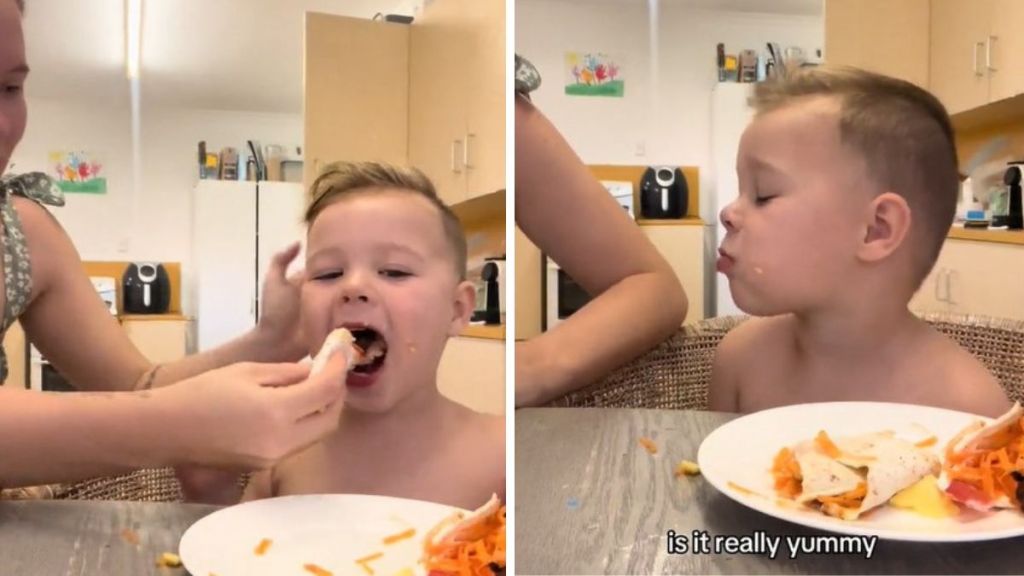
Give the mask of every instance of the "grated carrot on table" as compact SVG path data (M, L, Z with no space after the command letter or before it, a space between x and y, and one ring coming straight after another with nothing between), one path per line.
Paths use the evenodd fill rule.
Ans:
M656 443L652 439L645 437L641 437L638 442L646 449L648 453L652 454L656 454L658 450Z
M314 564L305 564L303 567L304 570L316 576L333 576L333 573L330 571L320 567Z
M460 516L450 516L429 531L424 540L424 563L427 571L432 574L447 574L463 576L492 576L494 572L491 565L505 567L506 545L506 506L502 506L490 516L458 539L445 539L438 543L434 543L435 537L445 529L459 521Z
M254 549L254 554L258 556L264 555L270 547L272 543L272 540L264 537Z
M388 536L383 539L383 545L390 545L398 542L404 540L411 538L415 535L416 531L413 527L402 532L398 533Z
M128 528L124 528L121 532L121 538L126 542L133 545L138 545L140 541L139 537L137 532L133 530Z

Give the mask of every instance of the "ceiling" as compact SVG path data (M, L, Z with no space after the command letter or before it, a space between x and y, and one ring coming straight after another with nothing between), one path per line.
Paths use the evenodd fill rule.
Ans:
M305 11L310 11L369 18L382 11L412 14L423 1L409 0L144 0L141 88L143 105L160 104L201 108L300 113L302 108L302 45ZM29 97L68 99L121 106L130 103L129 85L124 72L124 0L26 0L25 32L29 64L32 70L27 88Z

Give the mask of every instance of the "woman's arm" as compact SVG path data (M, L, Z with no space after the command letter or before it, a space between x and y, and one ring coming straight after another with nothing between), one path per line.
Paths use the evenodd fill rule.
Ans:
M235 364L156 390L128 392L42 393L0 386L0 486L7 487L73 481L99 475L115 474L142 467L168 466L186 463L238 470L261 469L316 442L336 428L344 398L346 365L343 355L335 354L322 372L310 376L308 364Z
M670 336L683 322L688 304L681 285L667 262L582 163L551 123L527 100L516 97L516 221L526 235L595 298L565 322L534 339L516 346L516 405L536 405L590 383Z
M84 273L81 260L70 240L57 221L42 207L30 200L14 197L12 201L19 214L28 244L32 266L33 288L30 305L20 319L28 337L65 377L81 390L128 390L158 386L178 381L218 367L242 361L294 361L303 357L297 344L280 336L296 328L289 323L289 314L293 315L297 325L297 309L286 311L284 320L273 319L282 326L261 326L218 348L159 367L154 366L137 350L118 323L109 313ZM297 252L296 248L275 257L268 281L273 283L274 296L281 300L293 299L296 308L298 287L284 279L284 269Z

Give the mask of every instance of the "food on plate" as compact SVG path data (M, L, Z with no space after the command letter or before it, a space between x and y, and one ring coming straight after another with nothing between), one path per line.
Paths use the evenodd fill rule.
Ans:
M321 371L335 351L339 351L344 355L349 370L356 371L368 371L380 366L387 354L387 343L376 330L368 327L362 328L339 328L332 331L325 339L324 343L313 360L311 373L315 374Z
M377 552L363 557L356 560L355 563L361 567L363 571L367 573L369 576L373 576L375 573L371 566L368 564L383 557L383 553Z
M403 540L411 538L415 535L416 531L413 527L406 530L383 538L383 545L391 545Z
M446 518L428 532L425 537L423 563L430 574L468 574L474 576L489 576L505 570L505 507L495 494L489 501L478 509L466 515L460 512Z
M304 564L304 570L316 576L333 576L332 572L321 567L315 564Z
M687 460L681 460L676 466L673 474L677 477L687 475L697 475L701 472L698 464Z
M1001 417L986 425L980 420L966 427L947 444L940 484L952 499L973 509L983 511L1005 508L1023 509L1024 503L1024 409L1017 403Z
M269 549L272 543L272 540L264 537L254 549L254 554L258 556L264 555Z
M906 509L927 517L938 518L952 517L959 514L959 508L939 486L935 475L929 474L913 485L899 492L890 499L889 504L897 508Z
M881 432L834 439L822 430L813 440L804 441L791 448L783 448L775 456L771 470L777 495L816 509L825 514L847 520L855 520L866 512L885 504L896 494L930 474L938 474L941 467L938 458L933 454L895 436L892 432Z
M641 437L639 440L640 445L644 447L647 452L651 454L656 454L658 450L656 443L652 439L645 437Z
M164 552L158 557L155 564L159 567L169 567L171 568L180 567L182 564L180 557L176 554L168 552Z

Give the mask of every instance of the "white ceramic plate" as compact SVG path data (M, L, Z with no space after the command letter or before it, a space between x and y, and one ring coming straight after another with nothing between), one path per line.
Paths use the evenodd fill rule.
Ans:
M459 509L434 503L377 496L347 495L302 495L258 500L222 509L196 522L183 535L178 551L187 570L197 576L279 576L284 575L311 576L303 565L314 564L337 575L366 574L356 560L382 551L384 556L368 564L377 575L391 576L409 568L415 574L424 574L423 567L418 562L421 555L423 538L428 530ZM416 530L414 537L389 545L382 544L385 537L402 532L410 527ZM264 537L273 540L269 548L262 556L255 555L255 549Z
M963 428L981 417L943 409L901 404L864 402L838 402L795 405L757 412L729 422L708 435L699 448L698 459L702 474L715 488L738 503L777 518L816 529L845 534L872 535L891 540L942 542L990 540L1024 535L1024 512L1006 510L987 514L963 512L956 518L934 519L888 506L875 509L855 521L845 521L775 499L770 469L774 457L781 448L812 438L822 429L833 437L892 430L900 437L916 442L934 434L939 440L932 448L941 457L948 440ZM750 494L733 488L730 484L755 492Z

